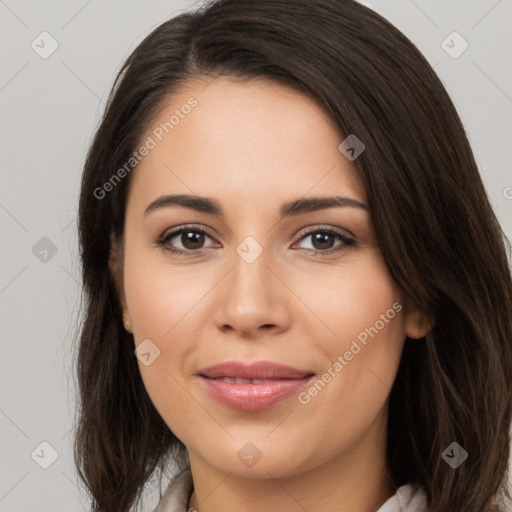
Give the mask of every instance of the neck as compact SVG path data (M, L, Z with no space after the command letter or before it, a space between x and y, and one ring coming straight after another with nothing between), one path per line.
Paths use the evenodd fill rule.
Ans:
M251 478L230 472L224 472L209 464L196 453L189 451L189 455L195 490L192 495L189 506L194 512L260 512L277 509L281 512L297 512L306 510L310 512L376 512L397 490L386 470L385 455L385 438L377 440L369 431L366 436L339 456L309 470L288 476L276 476L280 469L266 471L269 476L261 478ZM386 430L382 430L380 425L373 426L384 435Z

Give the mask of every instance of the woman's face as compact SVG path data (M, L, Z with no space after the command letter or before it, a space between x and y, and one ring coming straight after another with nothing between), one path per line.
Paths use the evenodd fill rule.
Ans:
M239 82L220 77L211 83L191 82L160 112L140 142L148 148L134 173L127 204L122 275L118 282L123 307L131 321L141 374L151 400L171 430L187 447L191 458L226 472L264 478L297 474L368 450L369 456L385 443L386 401L397 370L405 336L421 337L419 318L407 310L400 290L391 278L377 245L364 189L355 166L338 148L344 137L317 102L279 84L262 80ZM328 207L308 203L315 198L331 199L338 196L351 201ZM161 199L174 195L187 196L198 208L187 207ZM216 207L205 210L206 199ZM224 362L227 366L207 370Z

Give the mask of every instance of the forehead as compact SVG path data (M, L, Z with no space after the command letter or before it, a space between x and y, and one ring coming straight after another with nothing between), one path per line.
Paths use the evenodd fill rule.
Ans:
M130 194L138 201L147 202L162 193L182 193L215 196L232 200L236 197L251 205L263 206L276 200L280 202L292 197L333 193L349 196L365 202L366 195L355 165L339 151L338 146L345 137L323 106L310 97L278 83L263 79L240 81L224 77L202 81L190 82L165 102L141 139L140 146L151 139L151 149L141 160L134 173Z

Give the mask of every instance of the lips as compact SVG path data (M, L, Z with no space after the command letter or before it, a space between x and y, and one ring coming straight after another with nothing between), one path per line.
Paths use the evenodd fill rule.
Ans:
M314 374L311 370L302 370L281 364L264 361L248 364L236 361L229 361L208 367L198 372L198 374L212 379L222 377L244 379L260 379L264 380L289 379L295 379Z
M218 377L214 380L217 380L234 384L259 384L267 382L273 382L277 379L248 379L240 378L222 377Z
M263 361L250 364L246 364L236 361L229 361L202 369L198 373L201 381L210 395L224 405L238 410L255 411L266 409L295 394L310 381L314 374L312 370L302 370L288 366L267 361Z

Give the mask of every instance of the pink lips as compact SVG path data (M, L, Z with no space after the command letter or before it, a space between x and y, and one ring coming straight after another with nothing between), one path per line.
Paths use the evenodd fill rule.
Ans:
M201 379L210 395L223 404L235 409L250 411L256 411L266 409L296 393L309 382L315 372L310 371L303 371L292 367L274 363L267 361L263 361L247 365L236 361L230 361L208 367L198 372Z

